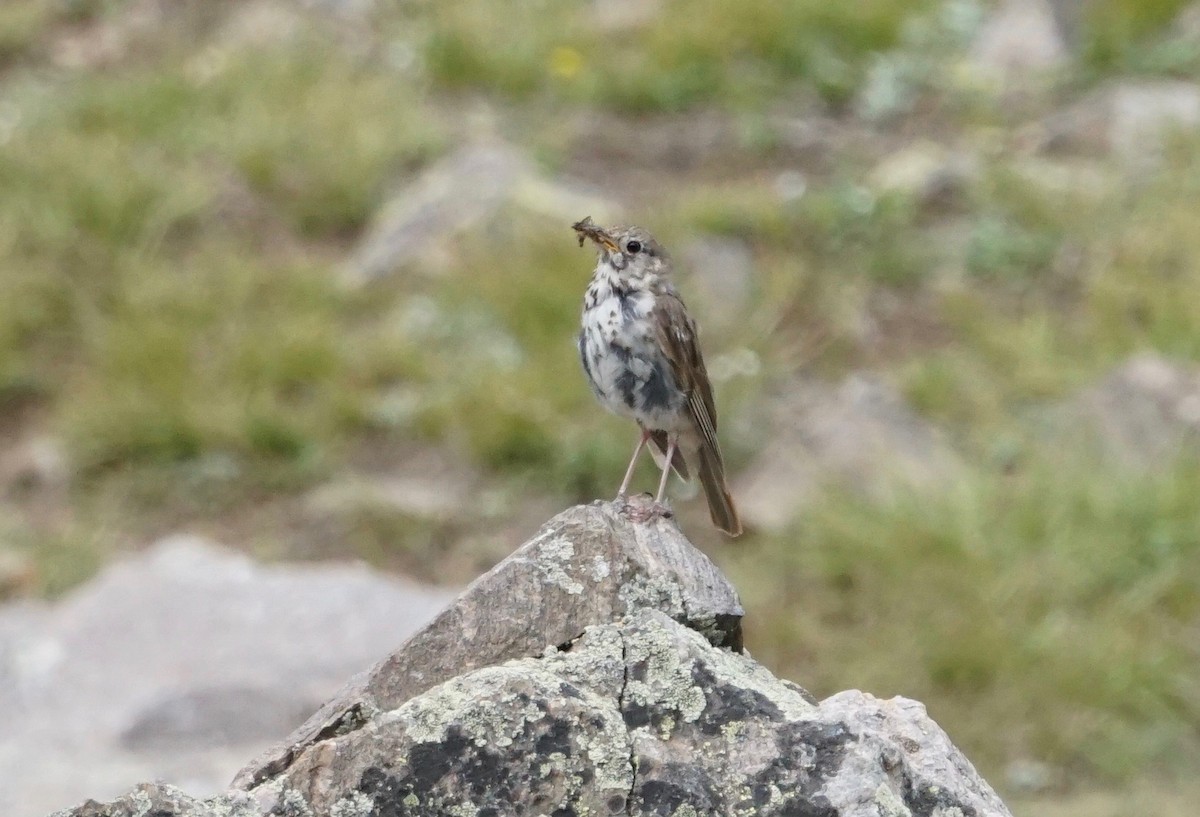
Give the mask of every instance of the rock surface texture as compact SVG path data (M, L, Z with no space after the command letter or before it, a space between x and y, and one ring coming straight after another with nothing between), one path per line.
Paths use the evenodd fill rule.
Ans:
M998 817L1009 812L918 702L897 698L886 702L852 690L818 702L800 687L775 677L740 650L740 607L734 590L706 557L692 547L669 519L649 515L643 500L576 507L557 516L532 540L470 587L450 608L393 655L358 678L277 750L243 770L230 792L203 801L166 786L142 786L110 804L88 803L62 815L92 817L143 814L204 816L299 815L729 815Z

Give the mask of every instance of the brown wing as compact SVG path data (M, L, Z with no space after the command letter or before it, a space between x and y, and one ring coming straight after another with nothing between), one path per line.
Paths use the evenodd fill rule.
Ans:
M717 435L717 417L711 386L699 348L696 328L674 290L667 290L659 294L654 316L658 340L669 361L677 382L688 394L688 410L693 425L700 437L698 475L706 496L712 520L716 526L733 537L743 532L736 508L725 481L724 467Z
M659 342L670 362L676 381L687 394L689 414L704 443L719 456L720 449L716 431L717 417L711 386L698 345L696 326L686 312L684 305L674 291L660 292L655 309L654 320Z

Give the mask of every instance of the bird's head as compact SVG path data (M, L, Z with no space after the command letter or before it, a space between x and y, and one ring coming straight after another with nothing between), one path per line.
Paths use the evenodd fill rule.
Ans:
M641 280L665 275L669 268L669 259L665 250L647 230L636 226L603 228L595 224L589 216L573 225L581 246L588 238L596 245L598 253L598 264L610 265L622 280Z

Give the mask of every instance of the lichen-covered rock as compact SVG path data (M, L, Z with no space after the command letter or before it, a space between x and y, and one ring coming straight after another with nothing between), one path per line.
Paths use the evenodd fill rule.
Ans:
M282 775L253 791L262 807L279 814L420 815L802 815L836 817L1007 815L1005 807L918 703L901 699L881 701L859 692L841 693L819 704L799 687L777 679L750 658L712 645L705 638L654 610L638 610L619 623L593 626L565 649L477 670L440 685L390 711L376 713L361 728L307 747Z
M262 811L256 800L245 792L232 791L220 796L204 799L191 797L174 786L162 784L140 784L117 799L107 803L101 803L90 800L72 809L56 811L51 817L261 817Z
M393 710L415 696L460 674L515 658L540 655L546 648L574 640L590 625L613 622L635 609L653 608L701 633L717 644L740 648L742 609L736 591L714 564L684 537L673 520L654 513L647 499L637 496L621 502L601 502L571 508L555 517L532 539L466 589L447 609L394 653L350 683L291 736L240 772L234 785L247 789L279 773L309 745L364 726L376 712Z
M166 787L144 786L107 805L90 802L60 817L477 817L725 816L833 817L1010 817L1003 804L917 702L845 691L820 703L797 685L778 679L741 651L738 598L723 576L664 518L642 500L574 508L560 515L510 558L472 585L446 613L337 697L276 753L242 771L235 791L201 802Z

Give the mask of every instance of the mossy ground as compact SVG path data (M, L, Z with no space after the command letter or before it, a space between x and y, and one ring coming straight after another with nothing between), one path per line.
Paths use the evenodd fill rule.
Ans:
M768 387L801 369L832 378L861 367L879 370L957 442L969 471L955 491L876 502L833 494L783 536L752 536L717 555L747 596L753 653L820 694L848 686L918 697L1002 789L1009 762L1044 761L1067 781L1122 785L1149 772L1184 773L1200 760L1200 674L1193 635L1200 612L1200 467L1187 459L1149 476L1042 443L1026 411L1069 395L1138 350L1200 361L1199 142L1178 138L1155 169L1131 176L1104 160L1092 184L1057 186L1012 145L1014 115L992 97L954 83L961 27L982 9L967 3L671 3L651 22L594 20L595 7L556 1L521 7L503 19L483 0L382 6L367 23L313 18L293 9L287 31L263 39L230 32L231 3L181 3L178 18L127 34L113 53L83 47L126 18L130 3L12 0L0 6L0 426L5 446L42 434L64 441L71 470L64 496L50 503L33 487L13 487L0 511L4 541L33 560L32 593L58 593L89 575L115 552L182 525L237 530L256 551L286 557L292 528L275 507L380 450L443 445L515 496L547 493L563 504L607 494L629 451L631 429L595 408L578 371L571 340L588 259L561 224L511 208L486 233L462 236L443 275L404 274L359 291L343 286L336 272L391 187L452 145L479 99L502 112L497 129L554 170L637 181L623 196L631 219L651 222L669 247L701 232L736 237L752 248L756 276L740 315L704 335L709 356L733 355L718 386L729 458L735 471L764 443L757 429ZM776 119L815 107L854 134L854 111L891 113L905 94L917 100L888 132L969 145L981 164L947 208L869 184L872 149L849 137L806 167L804 195L781 198L776 177L794 163ZM1200 55L1165 29L1182 3L1115 0L1094 5L1078 29L1077 57L1045 99L1022 103L1029 118L1118 74L1190 76ZM598 114L601 122L716 115L735 123L729 153L691 173L636 154L596 161L564 124L575 114ZM319 552L360 552L450 582L454 537L383 514L355 521L354 535ZM889 70L906 82L904 93L862 104L864 85ZM703 532L704 512L688 509L684 524ZM863 325L887 326L882 344Z

